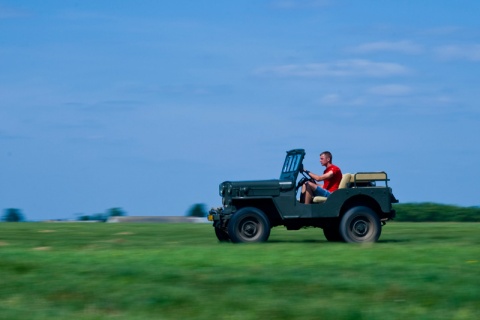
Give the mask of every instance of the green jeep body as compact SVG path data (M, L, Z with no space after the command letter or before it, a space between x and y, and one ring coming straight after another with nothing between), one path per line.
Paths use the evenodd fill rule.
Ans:
M259 242L268 240L271 227L283 225L289 230L296 230L306 227L315 227L322 228L326 237L330 241L361 242L376 242L381 234L381 224L395 217L395 212L392 208L392 203L398 202L388 185L388 180L386 172L365 172L344 176L347 182L342 181L344 186L331 194L328 198L318 199L319 203L305 204L296 199L300 183L296 183L301 173L302 164L305 154L303 148L288 151L279 179L255 181L242 181L236 182L226 181L220 184L219 191L222 201L222 207L213 209L209 213L208 219L213 222L217 238L221 241L244 242ZM381 186L376 186L380 182Z

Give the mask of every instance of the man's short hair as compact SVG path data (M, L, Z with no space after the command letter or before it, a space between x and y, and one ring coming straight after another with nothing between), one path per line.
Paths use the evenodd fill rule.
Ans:
M328 162L332 163L333 159L333 157L331 153L332 152L326 151L325 151L321 153L320 156L323 155L324 155L330 159L330 161Z

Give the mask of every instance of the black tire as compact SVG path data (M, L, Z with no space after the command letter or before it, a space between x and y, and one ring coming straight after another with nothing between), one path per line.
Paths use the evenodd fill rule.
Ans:
M339 228L338 224L337 226L329 227L324 227L323 230L324 235L326 239L330 242L342 242L344 241L339 229Z
M220 242L230 242L230 238L228 234L225 230L215 227L214 226L215 232L215 234L217 238Z
M345 242L354 243L376 242L379 238L381 233L381 225L378 217L372 209L362 206L354 207L348 210L343 217L340 224L340 234Z
M257 242L264 242L268 240L270 233L270 223L266 215L259 209L251 207L247 207L241 209L234 213L228 224L228 233L232 242L236 243Z

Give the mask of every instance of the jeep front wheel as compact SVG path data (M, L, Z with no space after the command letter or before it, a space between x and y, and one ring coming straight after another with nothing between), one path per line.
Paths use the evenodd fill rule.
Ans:
M214 227L215 231L215 234L217 238L220 242L229 242L230 240L230 238L227 232L224 230L220 228Z
M249 242L263 242L268 240L270 233L270 222L263 212L257 208L247 207L239 210L233 215L228 224L228 233L232 242L236 243Z
M376 242L380 236L381 232L381 225L378 217L372 209L362 206L354 207L347 211L343 217L340 224L340 233L345 242L355 243Z

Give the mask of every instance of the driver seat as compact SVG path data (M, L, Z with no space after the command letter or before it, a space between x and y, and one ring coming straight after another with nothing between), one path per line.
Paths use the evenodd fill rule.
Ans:
M348 173L346 173L342 175L342 178L338 189L342 189L346 188L348 184L352 178L352 174ZM327 197L319 196L317 196L313 198L313 203L324 203L327 199Z

